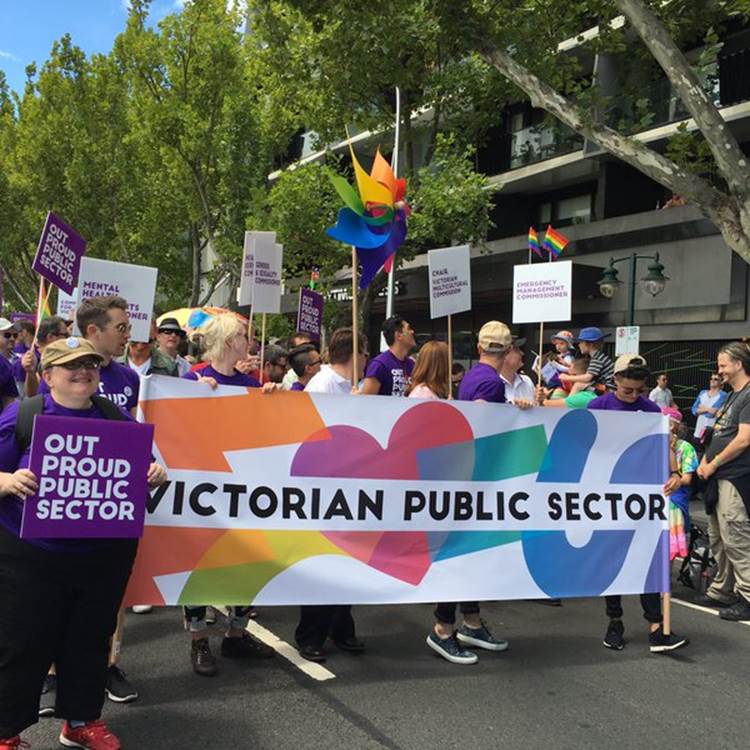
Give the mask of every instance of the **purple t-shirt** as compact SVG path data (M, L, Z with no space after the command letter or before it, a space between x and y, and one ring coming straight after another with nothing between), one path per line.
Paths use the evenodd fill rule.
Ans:
M20 402L13 402L0 415L0 471L12 473L19 469L28 468L29 462L30 446L23 452L16 441L15 430ZM41 539L37 540L24 540L35 546L51 551L80 552L87 552L106 542L106 540ZM0 523L8 532L19 537L23 506L21 500L13 496L1 496L0 501ZM94 405L87 409L77 410L66 408L55 402L49 393L43 396L43 414L47 415L67 417L106 419L105 415ZM127 419L133 421L131 415L122 409Z
M479 362L466 373L459 386L458 399L468 401L483 400L496 403L506 403L505 386L497 371L490 365Z
M106 366L99 369L100 379L98 395L105 397L122 409L129 411L137 406L139 393L139 377L137 372L113 360ZM49 394L49 388L43 378L38 389L38 394Z
M411 381L411 375L414 368L414 361L408 357L403 360L398 359L389 349L371 359L367 366L365 374L365 378L372 377L379 381L380 385L379 395L390 395L402 397Z
M0 355L0 397L6 397L17 398L19 394L14 376L13 366L4 356ZM0 403L0 410L3 408Z
M305 390L305 386L298 381L295 381L292 385L290 389L292 391L303 391Z
M261 387L260 382L251 376L247 375L235 370L234 375L228 376L217 371L209 364L209 365L199 371L193 372L189 372L183 375L183 379L187 379L197 381L200 376L214 378L219 385L232 385L244 387Z
M661 412L660 407L653 402L643 396L639 396L634 403L624 402L618 399L614 392L609 392L590 401L587 407L588 409L636 412L640 411L647 412Z

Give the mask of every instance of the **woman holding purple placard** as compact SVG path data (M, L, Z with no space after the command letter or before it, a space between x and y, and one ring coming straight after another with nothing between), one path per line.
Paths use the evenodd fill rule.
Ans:
M99 371L103 358L89 341L72 337L49 344L42 355L42 375L50 392L26 401L32 408L14 403L0 415L0 600L4 604L0 613L0 750L14 750L25 746L18 734L38 720L39 694L51 663L57 664L57 690L55 715L66 720L60 736L61 745L92 750L119 750L120 742L100 719L104 699L110 637L115 629L117 614L129 578L137 547L137 539L31 540L19 538L23 501L37 490L37 479L28 468L30 447L30 415L40 413L65 417L132 420L131 416L96 394L99 384ZM146 477L151 488L166 482L166 471L160 464L151 463Z

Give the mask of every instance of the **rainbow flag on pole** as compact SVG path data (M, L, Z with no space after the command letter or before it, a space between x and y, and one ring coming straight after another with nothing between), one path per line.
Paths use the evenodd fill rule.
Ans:
M543 258L537 232L533 226L529 228L528 235L528 248L541 258Z
M557 258L569 242L569 241L565 236L553 229L551 225L548 225L543 242L543 245L553 257Z

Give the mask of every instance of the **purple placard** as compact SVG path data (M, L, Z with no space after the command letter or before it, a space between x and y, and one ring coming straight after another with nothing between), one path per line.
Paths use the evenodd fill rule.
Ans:
M148 493L147 473L151 460L154 425L129 422L39 415L35 418L29 467L39 482L39 492L25 501L21 530L21 538L136 538L142 537Z
M308 333L315 341L320 341L323 316L324 299L322 295L308 288L300 288L297 323L297 332Z
M31 322L36 325L36 313L12 312L9 319L13 323L23 320L27 320Z
M40 239L33 265L33 270L71 296L78 282L81 260L86 250L86 241L71 227L53 213L49 211Z

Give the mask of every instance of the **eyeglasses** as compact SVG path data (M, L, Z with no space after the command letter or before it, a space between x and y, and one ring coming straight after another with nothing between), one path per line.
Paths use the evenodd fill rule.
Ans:
M132 329L132 325L128 323L120 323L114 326L115 329L118 333L123 334L130 332Z
M81 369L95 371L100 369L100 361L95 359L80 359L56 365L68 371L75 371Z
M184 338L186 334L182 331L178 331L173 329L158 330L159 335L176 336L180 338Z
M4 331L4 337L7 339L13 339L17 338L18 334L15 332L10 331L6 331L5 333Z

